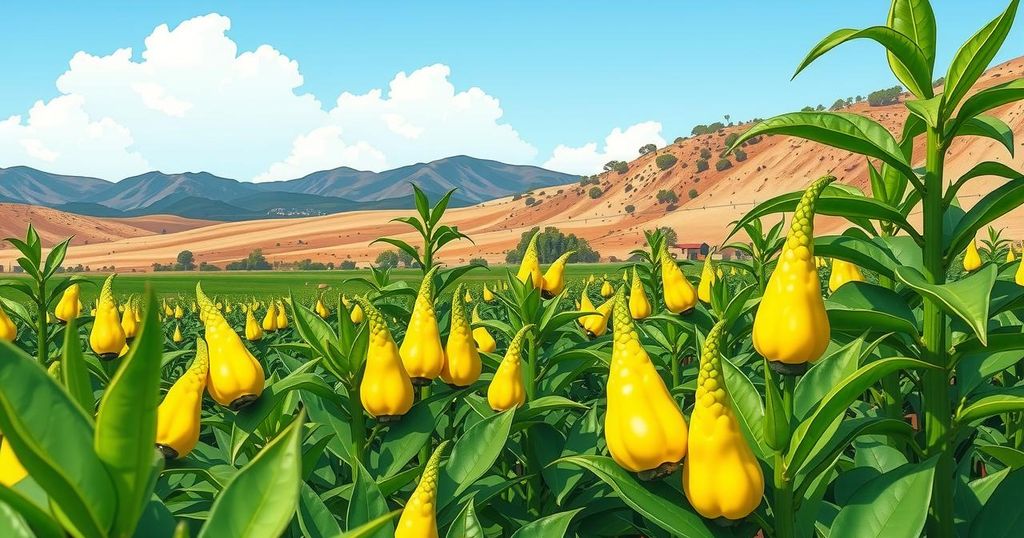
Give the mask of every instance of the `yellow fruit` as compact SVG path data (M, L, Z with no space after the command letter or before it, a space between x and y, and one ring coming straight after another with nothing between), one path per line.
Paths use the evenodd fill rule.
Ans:
M172 309L167 304L165 299L163 302L163 312L165 317L172 317L174 313Z
M630 313L633 319L643 319L649 316L652 311L652 307L648 299L643 284L635 267L633 271L629 301L629 307Z
M488 287L486 283L483 286L482 296L484 303L489 303L493 302L494 298L495 298L493 293Z
M281 330L288 328L288 319L285 306L283 301L279 301L277 305L276 324L276 329Z
M177 344L182 342L183 338L182 334L180 330L180 325L176 323L174 332L172 338L173 342Z
M272 332L277 330L277 310L276 303L272 302L268 303L267 311L262 321L262 329L267 332Z
M0 340L12 342L17 338L17 328L4 309L2 303L0 303Z
M624 269L623 275L622 278L623 282L629 282L629 276L628 271Z
M564 253L547 269L542 278L542 297L549 299L555 297L563 291L565 287L565 269L569 258L577 251L571 250Z
M379 420L390 420L404 415L412 406L414 397L411 379L404 366L397 346L394 341L383 317L377 309L365 299L359 297L355 299L366 313L369 321L369 340L366 354L365 369L360 387L360 397L363 408L369 414Z
M18 459L10 445L10 444L5 436L0 442L0 484L6 487L12 487L29 475Z
M982 264L982 261L975 241L972 241L969 245L963 260L963 267L965 271L972 272L980 268Z
M444 353L434 307L433 286L432 280L437 270L436 265L425 276L421 284L405 336L401 345L400 354L406 370L416 384L424 385L439 375L444 364Z
M174 318L179 320L183 318L184 316L184 312L181 306L180 305L176 305L174 309Z
M608 298L615 294L615 290L611 283L607 280L604 280L600 291L603 298Z
M473 300L473 298L469 290L466 290L464 296L464 302L467 304L471 304Z
M607 332L608 324L614 305L614 299L609 299L595 309L595 314L590 315L583 318L584 328L588 336L593 339L602 336Z
M111 274L105 281L102 287L97 311L90 334L90 344L93 351L103 360L111 360L117 357L121 349L125 347L126 341L125 333L121 326L116 304L112 290L112 282L115 274Z
M1016 258L1013 249L1012 245L1011 245L1008 250L1005 260L1007 262L1012 262L1016 261Z
M864 278L858 266L849 262L835 258L832 259L832 268L828 285L830 292L834 292L847 282L863 282Z
M535 232L529 242L516 277L523 283L531 284L535 288L543 288L543 278L540 269L537 248L537 243L539 232Z
M396 538L438 538L436 513L440 460L442 455L448 444L448 440L439 444L429 459L419 483L406 504L399 519L394 536Z
M677 402L673 399L642 345L627 306L624 290L620 289L614 300L614 319L615 327L610 368L607 384L607 407L605 419L605 437L610 455L621 467L634 472L652 471L664 465L670 467L682 460L687 451L687 424Z
M676 314L686 313L693 309L697 302L697 292L685 276L668 251L667 243L663 241L660 247L659 257L661 266L664 299L667 309Z
M465 306L458 301L452 301L450 330L445 349L445 361L440 376L445 383L457 387L467 387L478 380L481 370L481 361L469 322L466 317ZM456 290L455 296L459 296L464 285L460 284Z
M770 277L756 314L753 329L753 343L758 352L770 361L793 365L805 364L819 358L827 348L830 338L830 325L826 314L817 270L814 265L813 238L814 205L819 195L835 177L825 176L812 184L803 195L794 212L793 221L776 267Z
M263 331L260 325L256 320L251 308L246 311L246 318L245 331L246 339L253 342L262 340L263 335Z
M130 341L135 338L138 332L138 321L136 317L134 307L130 305L125 307L121 316L121 326L126 338L126 341Z
M54 309L54 313L57 319L64 323L72 319L76 319L79 315L81 306L79 298L80 296L80 289L79 284L75 283L66 288L60 300Z
M712 288L718 276L713 265L711 252L705 258L697 291L699 300L707 304L711 304L711 294Z
M1020 261L1019 266L1015 274L1015 281L1019 286L1024 286L1024 256L1022 256ZM2 333L0 333L0 337L2 337Z
M498 412L520 406L525 402L526 396L521 361L522 344L528 332L533 328L533 324L528 324L519 330L513 338L505 355L488 387L487 394L488 402L492 409Z
M183 458L193 450L199 439L203 392L206 388L209 369L209 358L207 346L200 338L197 342L197 351L193 363L169 389L158 409L158 423L156 441L157 447L167 459Z
M351 310L350 317L350 321L354 324L359 324L363 322L365 316L363 310L359 304L355 304Z
M318 298L314 309L317 315L323 319L329 318L330 313L320 298Z
M262 393L265 383L264 372L262 366L245 346L240 337L234 331L201 288L201 283L197 283L196 292L197 298L206 320L204 335L209 352L209 375L207 391L216 402L233 410L237 410L255 401Z
M491 353L496 350L496 342L489 332L486 327L482 327L473 328L472 332L473 338L479 352ZM478 309L474 307L471 320L472 324L478 324L481 320L478 314Z
M724 322L720 320L707 335L701 357L693 412L690 418L687 455L683 468L682 483L686 497L697 512L708 519L725 518L735 521L744 518L760 505L764 490L764 479L761 468L741 430L727 390L721 365L719 344Z

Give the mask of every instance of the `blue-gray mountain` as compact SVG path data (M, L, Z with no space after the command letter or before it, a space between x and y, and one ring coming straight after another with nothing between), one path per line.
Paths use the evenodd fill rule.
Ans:
M578 177L533 166L512 165L464 156L456 156L377 173L343 167L313 173L298 179L255 184L216 176L205 172L170 174L154 171L112 182L97 178L54 174L22 166L0 168L0 201L41 205L80 214L109 217L161 214L216 220L240 220L317 215L364 209L402 209L411 207L411 183L415 183L434 198L455 187L452 205L470 205L506 195L573 182Z

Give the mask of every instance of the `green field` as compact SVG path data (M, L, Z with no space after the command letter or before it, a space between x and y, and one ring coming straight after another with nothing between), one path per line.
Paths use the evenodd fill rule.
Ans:
M370 270L361 269L341 271L245 271L201 272L119 273L114 286L118 295L138 295L149 283L160 298L194 297L196 282L202 282L204 291L212 297L235 298L282 297L291 292L298 298L306 299L315 295L321 284L326 284L331 292L361 293L369 289L364 282L352 279L364 278L372 279ZM567 265L566 274L569 280L584 278L592 274L598 277L606 274L611 278L621 278L623 263L599 264L571 264ZM506 272L514 267L502 265L476 269L460 278L472 290L481 289L484 282L496 282L505 278ZM84 305L93 302L107 273L91 273L82 275L96 284L82 286L81 299ZM391 272L392 281L418 282L423 274L417 269L397 269ZM0 296L18 300L23 299L17 293L0 286Z

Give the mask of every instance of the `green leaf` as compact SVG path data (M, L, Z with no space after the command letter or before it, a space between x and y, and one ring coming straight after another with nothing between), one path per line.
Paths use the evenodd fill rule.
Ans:
M431 227L434 227L440 220L444 214L449 204L449 202L456 189L451 189L435 204L431 212L429 223Z
M354 478L353 491L346 515L346 525L350 531L360 526L388 513L388 506L387 501L374 480L362 465L357 462L358 472ZM394 526L386 524L370 535L376 538L388 538L394 534Z
M904 104L911 113L919 117L930 127L937 127L939 120L941 101L941 96L926 99L908 100Z
M921 535L928 512L937 457L918 464L906 464L888 473L884 473L868 482L856 491L848 504L842 508L833 523L829 537L834 538L876 536L916 538Z
M765 413L759 393L749 378L727 358L722 357L721 363L726 387L742 429L753 451L758 458L764 460L769 455L764 438L764 421Z
M930 284L921 273L914 269L906 267L897 268L896 273L897 279L927 299L933 300L946 312L960 318L970 326L982 343L987 343L987 324L989 317L989 299L996 276L996 267L990 264L973 273L961 280L941 285Z
M889 131L882 125L866 117L848 113L830 112L796 112L781 115L762 121L741 135L727 151L728 153L753 136L773 134L787 135L810 140L841 149L882 160L908 176L914 176L913 170L906 160L899 146Z
M965 100L958 113L956 119L948 126L949 132L957 132L960 123L994 108L1024 99L1024 79L1020 78L979 91Z
M93 450L93 422L36 361L6 342L0 342L0 429L27 471L48 495L62 525L80 535L88 537L106 536L115 515L116 499L114 485L103 463Z
M446 538L485 538L483 529L477 517L475 509L474 499L470 498L465 505L463 509L449 528Z
M973 401L958 412L956 419L963 424L971 424L999 414L1024 410L1024 387L1012 387L991 392Z
M289 301L295 328L301 338L316 351L317 355L332 367L333 373L344 376L352 373L348 361L340 359L340 344L336 335L329 324L319 316L297 302L293 295L289 292Z
M952 258L965 250L980 229L993 221L1012 211L1024 203L1024 180L1017 179L1008 182L991 191L983 197L960 219L952 233L946 248L945 254L947 258Z
M858 368L864 345L864 338L857 338L839 349L817 361L797 383L794 393L793 411L796 418L801 419L805 417L821 402L823 397L840 382L854 373Z
M1012 0L1006 10L971 37L956 53L949 66L945 79L943 112L945 117L951 117L954 110L961 100L968 92L991 62L1002 45L1012 25L1020 0Z
M343 533L340 526L334 516L319 495L307 484L303 483L301 487L297 516L298 522L304 536L311 538L333 538Z
M95 449L98 456L104 463L113 481L117 494L118 509L112 532L117 535L131 534L144 507L151 497L152 489L148 490L151 468L156 450L157 409L160 402L160 361L155 359L163 352L164 334L158 317L155 297L150 289L145 295L142 324L139 335L133 342L129 352L106 389L100 402L95 431Z
M800 468L806 460L817 443L832 426L833 422L842 417L850 405L873 384L886 375L902 370L935 367L927 363L912 358L894 357L872 362L862 367L835 386L823 397L821 402L811 415L797 426L792 437L786 459L787 468Z
M843 453L854 441L863 436L886 436L894 438L909 439L913 437L914 432L907 420L868 416L849 419L841 421L831 436L825 436L819 441L811 452L804 465L796 470L797 484L801 489L810 485L807 481L813 481L824 471L828 470Z
M976 165L958 179L947 191L944 197L944 201L948 203L955 198L956 194L962 186L972 179L985 176L995 176L1018 181L1024 179L1024 175L1005 164L993 161L985 161Z
M715 535L705 526L704 521L697 514L682 506L686 501L679 498L665 498L645 488L630 476L610 458L601 456L581 456L563 458L557 461L576 465L591 472L613 489L622 501L645 518L669 533L690 538L709 538Z
M975 538L1009 538L1024 535L1024 503L1020 502L1021 491L1024 491L1024 470L1016 470L1007 475L991 494L991 496L978 513L971 525L968 537Z
M43 269L43 274L45 279L49 279L61 266L65 258L67 249L73 237L70 237L58 244L52 249L47 256Z
M200 531L199 538L211 538L234 536L277 538L287 527L296 511L300 491L302 463L301 439L305 414L301 411L292 424L265 447L242 469L230 480L222 492L215 499L206 522Z
M794 73L793 79L807 66L819 57L841 44L858 39L867 39L875 41L886 49L893 72L903 85L916 96L924 98L931 97L931 66L925 54L915 42L905 35L891 28L884 26L874 26L862 30L850 29L840 29L827 36L813 48Z
M847 282L826 300L826 309L832 330L860 333L869 328L874 334L889 332L899 332L916 338L919 334L916 319L913 312L902 297L888 288L864 282Z
M894 0L891 5L887 25L896 31L910 38L921 50L929 66L933 66L935 61L937 34L934 14L929 2L925 0ZM890 65L894 70L892 58L890 56Z
M382 516L355 529L346 532L337 538L368 538L379 529L394 519L394 517L401 512L397 510Z
M763 435L767 446L775 451L782 450L789 441L792 431L789 417L784 410L783 400L777 383L765 358L763 370L765 378L765 419L763 423Z
M393 476L407 464L425 444L435 430L438 422L444 415L444 411L457 396L466 393L460 390L446 393L436 394L427 399L416 402L400 421L392 425L383 436L378 458L374 467L378 476L387 477Z
M483 419L468 429L456 442L446 465L441 475L439 485L439 499L438 508L442 508L467 488L490 469L504 448L510 431L515 413L514 408Z
M902 264L884 242L880 238L873 241L865 238L851 235L842 235L840 236L827 236L815 238L814 247L815 255L848 261L862 268L877 272L894 279L895 268ZM850 229L845 233L851 233Z
M561 453L562 457L584 454L596 454L598 449L598 436L599 426L597 409L595 405L586 413L575 421L569 430ZM557 504L561 506L567 497L579 483L584 471L574 466L561 463L546 467L543 472L545 480L554 494Z
M82 351L77 324L77 319L72 319L67 322L64 334L65 338L61 363L61 373L62 381L69 395L82 409L86 413L90 415L94 412L95 402L87 365Z
M543 538L559 536L567 536L568 528L572 520L584 508L579 508L574 510L552 514L532 521L528 523L512 534L512 538Z
M1014 154L1014 134L1011 128L1003 121L995 117L984 115L980 115L975 117L967 119L958 125L958 130L952 133L955 136L975 136L987 138L997 141L1007 149L1012 157Z
M410 182L414 192L414 199L416 208L423 222L429 222L430 218L430 211L429 200L426 194L414 183Z
M564 397L555 395L547 395L528 402L516 411L516 421L521 422L526 422L545 415L553 411L563 409L588 410L587 406Z
M979 451L989 455L997 459L998 461L1012 470L1024 468L1024 451L1019 450L1011 447L996 445L983 445L978 447Z
M35 538L36 534L31 529L25 519L9 505L0 500L0 536L12 538Z

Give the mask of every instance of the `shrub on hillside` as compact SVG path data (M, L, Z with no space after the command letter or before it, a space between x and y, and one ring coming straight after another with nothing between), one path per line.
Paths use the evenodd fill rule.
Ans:
M675 165L678 160L674 155L666 153L667 154L662 154L656 157L655 164L662 170L666 170L670 168Z
M698 173L705 171L709 169L709 164L707 159L700 159L696 161L696 169Z
M732 167L732 162L725 158L717 160L715 167L717 171L723 171Z
M589 191L589 195L591 199L596 199L601 197L603 193L603 190L599 187L592 187Z

